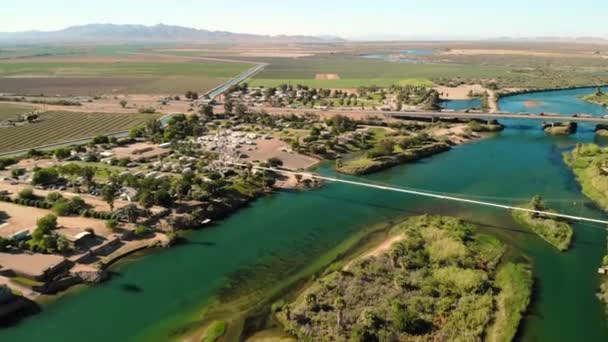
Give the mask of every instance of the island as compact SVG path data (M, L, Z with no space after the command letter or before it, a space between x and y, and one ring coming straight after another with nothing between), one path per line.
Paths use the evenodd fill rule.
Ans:
M604 106L604 107L608 106L608 94L605 93L601 87L598 87L595 93L588 95L582 96L581 99L588 102L593 103Z
M566 222L555 217L548 215L518 210L513 210L512 213L515 220L519 223L528 227L540 237L561 251L567 250L570 246L573 235L572 227ZM548 212L552 212L545 204L540 196L535 196L530 202L519 207L536 211Z
M569 135L575 133L578 127L577 123L573 122L566 122L560 123L549 122L547 123L543 123L543 130L547 133L551 135Z
M509 341L515 336L520 320L530 301L533 279L529 265L501 261L506 248L497 238L477 232L474 226L459 219L426 215L408 219L392 228L388 238L379 245L338 267L331 267L293 300L277 310L275 316L285 330L299 339L322 340L363 340L367 341L408 340L454 340L466 335L472 340L480 340L485 337L490 340Z
M374 141L372 148L365 153L346 160L338 160L336 164L336 171L352 175L362 175L372 173L405 163L412 162L440 153L450 150L452 146L462 144L477 139L482 138L484 133L498 132L503 130L504 126L495 121L484 122L479 120L472 120L465 123L448 123L430 124L425 127L407 128L386 136L382 139Z

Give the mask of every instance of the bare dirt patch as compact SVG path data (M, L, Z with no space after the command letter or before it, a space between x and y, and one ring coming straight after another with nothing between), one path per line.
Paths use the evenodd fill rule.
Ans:
M469 95L472 91L472 93L482 93L488 90L480 85L477 84L473 85L461 85L457 87L437 86L433 87L441 94L441 98L449 100L463 100L470 99Z
M48 215L51 211L42 209L17 205L10 203L2 202L0 205L0 211L6 212L9 217L6 223L0 227L0 236L7 237L21 230L26 229L32 231L36 226L36 221L40 218ZM105 236L111 235L111 231L105 227L105 221L81 217L58 217L58 225L60 229L66 231L67 235L74 236L79 233L84 232L86 228L91 228L95 231L96 235Z
M118 158L128 158L137 159L146 158L144 159L152 158L160 156L169 152L167 149L160 148L159 146L149 142L140 142L142 143L137 143L124 147L118 147L113 149L114 156Z
M315 80L340 80L340 76L337 74L333 74L329 73L331 74L316 74L315 76Z
M257 148L251 151L241 147L241 151L248 156L247 160L250 161L256 160L261 161L265 161L271 158L278 158L283 161L283 167L294 170L305 169L317 164L320 160L307 156L292 152L289 146L284 142L277 139L271 139L269 140L256 140Z
M354 259L350 261L344 266L344 270L348 270L352 265L356 261L366 259L372 257L377 257L387 252L391 249L393 245L405 239L405 235L401 234L401 235L394 236L389 238L384 241L379 245L367 252L361 256Z

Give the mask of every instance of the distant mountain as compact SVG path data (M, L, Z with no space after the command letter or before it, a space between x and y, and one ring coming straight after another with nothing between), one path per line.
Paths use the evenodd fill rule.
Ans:
M88 24L90 25L74 26L58 31L33 31L9 33L0 33L0 42L7 43L20 43L85 42L165 42L169 41L190 42L312 42L343 41L336 37L290 36L285 35L275 36L236 33L221 31L213 31L161 24L153 26L134 25L98 24Z

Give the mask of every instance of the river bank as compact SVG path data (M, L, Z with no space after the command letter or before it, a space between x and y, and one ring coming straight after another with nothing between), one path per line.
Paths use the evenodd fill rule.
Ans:
M10 340L32 340L43 338L58 340L74 340L86 335L91 341L124 340L164 341L174 339L203 327L211 305L221 314L221 303L236 303L238 298L249 300L264 298L264 293L289 277L299 274L323 255L367 227L412 215L427 213L457 216L476 223L483 232L498 237L508 246L507 255L512 261L525 260L533 263L537 296L530 306L519 335L522 340L571 340L583 337L589 340L606 340L608 336L604 308L595 296L599 283L597 268L605 252L605 229L574 224L577 237L568 253L560 253L527 229L519 228L507 212L339 184L328 184L321 189L305 192L283 192L260 198L246 208L206 229L192 231L184 236L184 243L173 248L137 256L137 262L121 261L111 267L116 276L100 286L84 289L43 307L44 314L30 317L17 326L0 331L0 338ZM507 129L493 137L434 156L431 161L402 165L363 177L368 181L444 193L457 193L516 204L529 200L534 194L541 193L552 208L560 212L596 218L602 214L582 196L572 174L562 163L562 153L580 142L593 142L593 133L584 131L565 137L550 137L539 130ZM112 318L112 330L89 319L92 315ZM322 163L316 172L334 177L333 163ZM252 319L247 325L250 332L266 323L266 319ZM485 177L479 177L479 170L483 170Z

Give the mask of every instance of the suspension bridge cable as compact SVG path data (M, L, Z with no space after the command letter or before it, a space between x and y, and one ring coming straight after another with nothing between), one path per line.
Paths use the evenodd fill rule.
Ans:
M559 213L555 212L542 211L525 208L496 203L487 202L452 196L417 190L412 190L393 186L379 185L371 183L328 177L306 172L299 172L241 163L231 162L225 162L234 166L249 167L253 169L268 171L292 175L299 175L327 181L383 190L439 199L449 201L459 202L503 209L519 211L560 218L568 219L578 221L603 224L608 226L608 221Z

